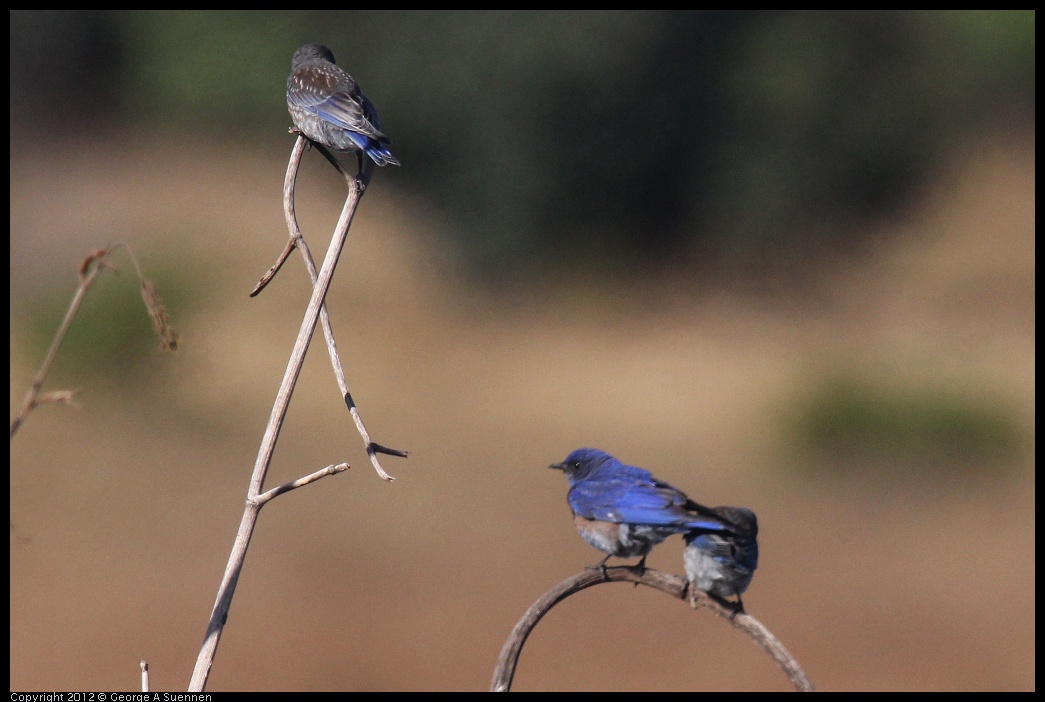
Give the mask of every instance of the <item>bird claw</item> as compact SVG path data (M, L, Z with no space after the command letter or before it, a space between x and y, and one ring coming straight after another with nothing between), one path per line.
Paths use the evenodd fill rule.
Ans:
M604 580L608 578L608 574L606 564L610 556L605 557L607 558L602 559L599 563L586 566L584 570L599 570Z
M733 621L739 614L746 614L742 601L738 594L736 603L723 597L721 597L712 593L706 593L719 604L730 611L730 620Z

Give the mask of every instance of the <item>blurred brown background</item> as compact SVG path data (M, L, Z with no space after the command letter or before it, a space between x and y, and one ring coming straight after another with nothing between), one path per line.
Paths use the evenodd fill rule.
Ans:
M571 527L563 477L545 468L579 446L596 446L650 470L706 504L746 504L760 516L762 559L744 604L779 637L821 690L1030 690L1034 688L1034 111L1008 94L985 101L987 119L965 126L928 158L915 184L892 206L846 219L844 208L812 225L791 217L772 258L806 259L778 269L715 242L648 256L622 245L604 262L582 244L566 244L577 222L516 245L538 262L521 268L479 262L508 282L493 284L456 256L455 214L410 166L426 158L409 125L395 132L397 88L357 73L347 47L353 19L376 32L374 16L332 12L345 38L326 38L297 13L244 13L281 40L271 72L240 61L243 74L259 71L268 125L232 129L238 121L165 121L106 102L83 120L17 101L12 75L11 240L11 413L16 411L73 291L77 266L90 251L119 240L129 244L169 305L183 342L174 355L158 352L126 258L92 290L45 389L77 388L79 407L44 406L33 413L11 443L11 686L13 690L135 690L140 658L150 662L154 690L185 690L237 527L255 454L308 297L307 278L296 255L259 299L246 296L285 243L280 194L290 147L282 87L294 47L309 40L327 41L381 110L404 167L379 170L360 207L327 302L353 394L374 441L410 451L409 459L382 458L395 483L378 480L340 398L321 342L310 351L266 486L347 460L352 470L281 497L263 510L207 690L485 690L505 637L537 596L601 557ZM569 598L541 622L523 649L514 690L787 690L785 676L727 624L649 589L611 583ZM343 185L319 155L308 152L299 185L298 214L315 255L321 256L344 198ZM46 44L70 16L12 15L12 35ZM824 255L789 250L789 241L829 221L847 225ZM173 46L151 14L124 13L140 45ZM651 553L648 566L681 574L682 541L674 538ZM406 61L410 37L397 36L386 57L370 46L369 65ZM198 27L230 18L183 14ZM493 170L498 180L518 180L508 167ZM470 191L454 193L466 210Z

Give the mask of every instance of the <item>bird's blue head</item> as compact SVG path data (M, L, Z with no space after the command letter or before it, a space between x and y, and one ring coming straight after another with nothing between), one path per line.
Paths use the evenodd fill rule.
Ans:
M593 448L580 448L571 452L563 462L550 465L549 468L562 470L571 484L588 476L595 469L608 462L616 462L616 458L601 450Z

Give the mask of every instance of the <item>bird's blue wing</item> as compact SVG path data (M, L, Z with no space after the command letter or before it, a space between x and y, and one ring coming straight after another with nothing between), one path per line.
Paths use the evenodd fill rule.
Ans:
M711 531L727 531L726 527L720 522L709 517L691 514L680 507L686 500L685 495L670 486L650 481L637 481L629 479L613 479L609 480L581 480L570 489L568 500L574 512L586 518L613 522L677 527L681 529L703 529Z
M738 572L749 573L756 569L759 555L757 540L751 538L726 535L706 534L701 534L687 540L690 545L697 548L717 562L726 565Z
M315 67L302 69L292 77L288 84L288 100L295 105L314 114L339 127L387 143L388 139L375 125L372 120L376 118L376 111L371 104L355 87L354 81L346 75L339 81L337 76ZM366 145L364 139L360 146Z
M379 131L365 115L362 106L349 96L339 94L330 97L322 103L313 108L318 115L328 121L347 130L361 134L379 141L388 141L387 137Z
M724 563L732 562L734 560L735 548L731 542L715 535L704 534L696 537L690 543L698 548L703 552L718 561Z

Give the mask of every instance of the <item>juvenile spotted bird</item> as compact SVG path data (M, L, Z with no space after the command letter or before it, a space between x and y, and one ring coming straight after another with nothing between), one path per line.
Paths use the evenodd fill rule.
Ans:
M722 533L692 532L685 535L687 546L684 552L684 563L687 577L694 587L721 599L736 596L737 600L733 606L736 614L744 611L741 595L749 586L757 566L759 551L757 542L758 526L754 512L747 508L719 506L712 511L733 525L733 534Z
M364 154L378 166L401 165L388 148L392 141L380 131L380 121L376 109L351 76L335 64L335 58L330 49L320 44L307 44L297 50L292 59L292 70L287 82L287 98L288 110L296 128L312 141L339 151L356 152L359 165L359 174L363 172Z
M692 501L679 489L656 479L647 470L623 463L606 452L592 448L582 448L572 451L563 462L550 465L552 469L562 470L569 481L568 501L578 532L589 544L608 555L596 566L603 566L611 556L623 558L642 557L635 567L642 570L649 550L671 535L687 533L731 535L730 527L710 509Z

